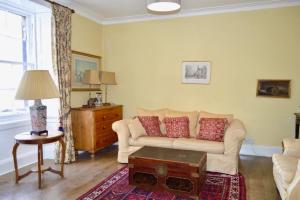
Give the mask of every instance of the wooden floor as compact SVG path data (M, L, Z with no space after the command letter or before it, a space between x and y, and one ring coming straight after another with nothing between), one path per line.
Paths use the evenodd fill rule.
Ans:
M37 174L33 174L21 180L19 184L14 184L14 174L12 173L0 176L0 200L11 200L15 199L26 200L43 199L48 200L70 200L75 199L90 189L113 172L122 167L122 165L117 163L117 147L114 146L97 153L94 159L91 159L87 153L80 154L76 162L65 167L65 178L63 179L54 174L47 172L43 175L42 184L42 189L38 190ZM271 158L248 156L241 156L240 167L240 172L245 176L247 189L247 200L281 200L275 186L272 175L272 165ZM20 171L23 172L29 168L28 166ZM52 164L52 161L48 160L45 162Z

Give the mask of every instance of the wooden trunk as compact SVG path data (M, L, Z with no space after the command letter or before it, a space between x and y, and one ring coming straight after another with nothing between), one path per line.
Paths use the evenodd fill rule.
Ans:
M145 156L134 156L136 155L129 156L129 184L148 190L168 191L174 193L185 196L188 196L194 199L198 199L199 197L200 190L205 180L206 168L206 153L203 153L202 157L197 164L186 162L180 162L175 160L169 159L161 159L153 158ZM170 149L166 151L173 151Z

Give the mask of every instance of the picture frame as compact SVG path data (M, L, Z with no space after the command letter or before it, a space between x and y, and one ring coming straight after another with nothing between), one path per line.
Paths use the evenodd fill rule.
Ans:
M211 75L211 66L210 62L206 61L183 61L182 64L182 83L195 84L209 84Z
M260 79L257 81L257 85L256 96L258 97L262 97L281 98L290 98L291 94L291 91L290 86L291 80L282 80L264 79Z
M94 86L90 86L87 84L82 83L83 75L85 70L93 69L100 70L101 58L101 56L98 56L81 52L76 51L72 51L72 58L71 79L71 85L72 91L100 91L100 87Z

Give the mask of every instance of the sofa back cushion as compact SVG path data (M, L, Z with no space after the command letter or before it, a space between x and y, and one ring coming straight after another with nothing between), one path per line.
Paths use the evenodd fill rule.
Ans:
M289 138L285 138L283 141L284 150L283 155L295 157L300 158L300 139Z
M131 135L134 140L141 136L143 136L147 135L145 128L143 126L138 118L137 117L133 119L128 122L128 127L130 131Z
M146 132L148 136L162 136L162 134L160 128L160 124L159 117L157 116L138 116L138 118L140 121Z
M137 108L137 115L140 116L157 116L161 122L162 122L165 116L167 109L162 109L152 110L141 108Z
M166 131L165 128L164 123L162 123L163 120L165 116L167 109L162 109L152 110L141 108L137 108L137 116L157 116L159 118L160 124L161 133L164 135L166 135Z
M197 133L196 129L197 125L198 118L199 112L195 111L190 112L186 112L178 111L167 109L165 116L168 117L188 117L189 121L189 127L190 137L196 137Z
M204 140L215 141L219 142L223 142L224 141L224 137L225 131L228 126L228 120L225 118L201 118L199 122L200 126L199 134L197 135L197 139Z
M200 130L200 123L199 123L201 118L226 118L229 124L233 121L234 115L232 114L219 114L211 113L204 111L200 111L199 113L199 117L197 122L196 133L198 134Z
M165 123L166 131L167 136L171 138L181 138L179 137L189 138L190 134L189 127L189 118L185 116L181 117L164 117L166 118L162 121Z

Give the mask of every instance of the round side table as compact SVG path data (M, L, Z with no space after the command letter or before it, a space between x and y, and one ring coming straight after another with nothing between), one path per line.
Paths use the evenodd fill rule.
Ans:
M38 187L41 188L41 174L45 172L45 171L49 171L55 173L59 175L63 178L64 176L64 170L65 148L65 144L63 140L64 133L60 132L46 135L45 136L31 135L29 131L24 133L16 134L15 139L15 144L12 151L14 163L15 173L15 180L17 184L22 178L23 178L34 172L38 172ZM20 176L18 172L17 155L17 149L19 145L19 144L23 144L38 145L38 166L33 168L29 171L21 175ZM62 147L61 156L62 160L61 165L61 170L59 171L43 165L43 144L54 143L52 142L57 142L58 140Z

